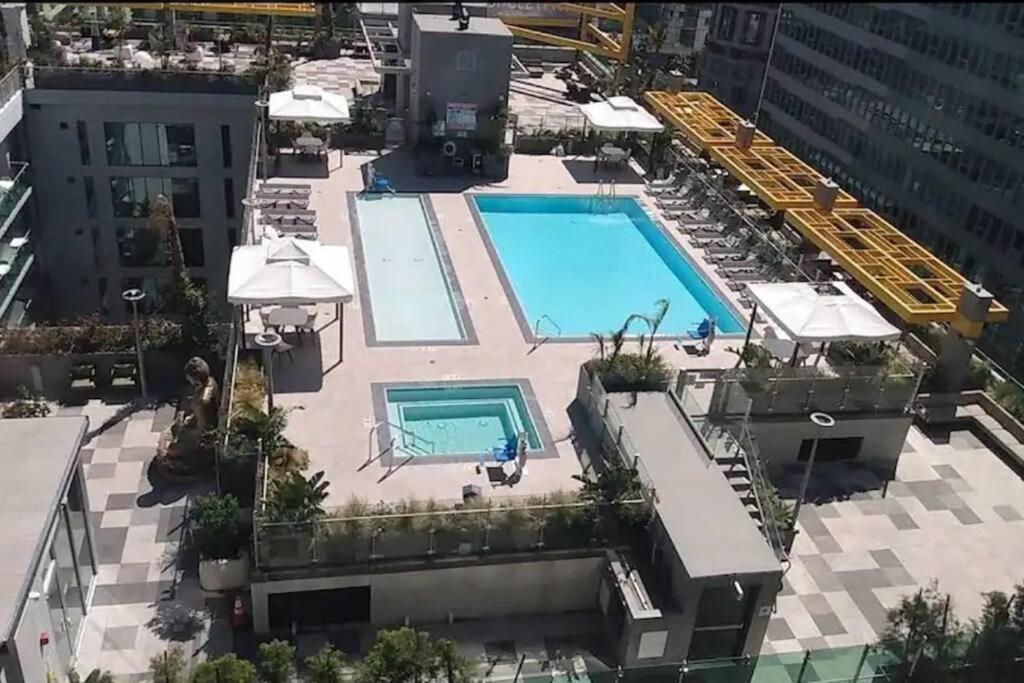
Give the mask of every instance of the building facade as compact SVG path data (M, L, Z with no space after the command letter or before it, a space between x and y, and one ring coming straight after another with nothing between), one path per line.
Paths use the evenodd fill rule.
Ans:
M985 346L1010 363L1022 333L1021 293L1024 277L1024 7L1011 3L877 5L846 3L787 4L783 6L758 124L774 139L817 168L973 280L979 281L1012 310L1011 321L988 329Z
M667 60L673 57L687 57L701 53L704 49L709 30L713 9L712 3L642 3L637 6L636 13L638 24L650 27L664 26L664 40L658 52Z
M50 680L62 680L74 661L92 599L98 569L80 452L88 426L87 418L66 416L41 419L0 419L0 438L5 443L18 445L17 450L7 449L2 455L7 473L0 491L0 513L5 527L5 568L0 586L0 683L31 683Z
M241 199L247 186L255 116L256 87L238 77L183 73L173 78L133 79L118 73L102 78L64 68L36 68L31 86L25 89L26 156L34 165L34 184L39 212L38 242L52 318L66 319L97 312L116 321L128 313L120 292L137 287L146 292L143 311L157 311L171 289L163 240L147 228L148 204L161 193L171 200L179 226L184 255L191 274L217 300L224 299L230 250L237 241L242 215Z
M770 52L779 3L715 3L700 67L699 89L709 92L740 115L750 117L755 111L764 80L764 75Z

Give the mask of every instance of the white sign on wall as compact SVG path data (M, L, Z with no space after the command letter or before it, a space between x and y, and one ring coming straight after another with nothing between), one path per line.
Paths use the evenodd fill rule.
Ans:
M447 131L472 131L476 130L477 118L477 105L472 103L449 102L447 105L445 122Z

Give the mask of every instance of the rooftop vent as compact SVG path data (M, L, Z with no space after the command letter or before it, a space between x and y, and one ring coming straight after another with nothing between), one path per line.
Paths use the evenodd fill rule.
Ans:
M756 130L755 126L748 121L744 120L739 123L736 134L736 146L741 149L748 149L752 145Z
M838 197L839 189L838 185L830 179L818 180L814 188L813 193L814 201L817 207L827 212L831 212L834 206L836 198Z

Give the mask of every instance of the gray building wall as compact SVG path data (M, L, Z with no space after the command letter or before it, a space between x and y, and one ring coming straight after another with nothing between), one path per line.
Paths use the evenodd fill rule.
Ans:
M510 77L513 36L497 18L472 18L469 30L462 32L451 30L457 24L443 17L415 15L411 32L411 53L413 61L409 98L410 114L408 123L410 130L409 140L416 141L420 126L432 109L438 120L444 121L448 102L476 103L478 129L468 135L468 139L496 137L497 126L489 121L489 117L499 105L507 105ZM443 30L436 30L438 18L447 27ZM459 67L472 62L472 69ZM449 139L456 136L445 134Z
M1011 321L988 330L982 347L1009 363L1024 332L1021 293L1024 289L1024 101L1024 39L1018 5L1011 3L921 4L786 3L783 9L759 123L770 136L825 174L973 280L979 280L1011 309Z
M847 416L835 413L836 425L822 434L822 438L840 438L859 437L863 438L861 449L856 459L877 470L895 474L895 469L912 421L910 416L897 415L875 416ZM785 467L797 464L802 441L815 438L816 428L805 415L795 415L790 418L780 417L761 419L752 416L750 426L752 435L756 440L760 454L773 475L781 473Z
M708 31L700 68L699 89L709 92L743 117L751 117L756 108L766 69L779 3L716 3Z
M262 634L269 630L268 599L270 594L365 586L370 586L371 624L383 626L401 623L406 618L419 622L444 621L450 614L457 618L488 618L514 615L545 614L598 609L598 589L606 563L604 554L590 557L486 564L443 568L433 565L410 571L380 572L365 575L313 577L259 582L255 580L251 587L255 633Z
M170 92L36 89L25 90L29 147L39 218L37 245L57 317L74 317L106 309L112 319L124 319L125 309L119 298L126 278L169 277L167 267L131 267L120 264L116 228L145 228L145 218L115 218L109 179L120 176L171 177L194 177L198 179L200 218L178 218L180 228L199 228L202 232L204 266L189 268L193 277L204 278L214 301L224 299L230 253L229 230L237 236L242 214L240 202L246 190L252 131L256 115L253 95ZM196 167L142 166L110 166L107 162L104 122L179 123L194 125L197 162ZM77 127L79 120L86 125L91 163L84 166L80 155ZM221 124L230 126L232 167L225 169L221 140ZM89 216L83 179L92 178L95 189L96 217ZM235 216L227 216L224 179L233 179ZM106 281L106 298L101 300L100 281Z

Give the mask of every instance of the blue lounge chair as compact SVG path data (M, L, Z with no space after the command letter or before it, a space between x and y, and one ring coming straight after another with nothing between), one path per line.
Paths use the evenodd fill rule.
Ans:
M690 339L701 340L706 339L710 331L712 323L710 318L705 318L698 326L695 330L688 331L687 334Z

